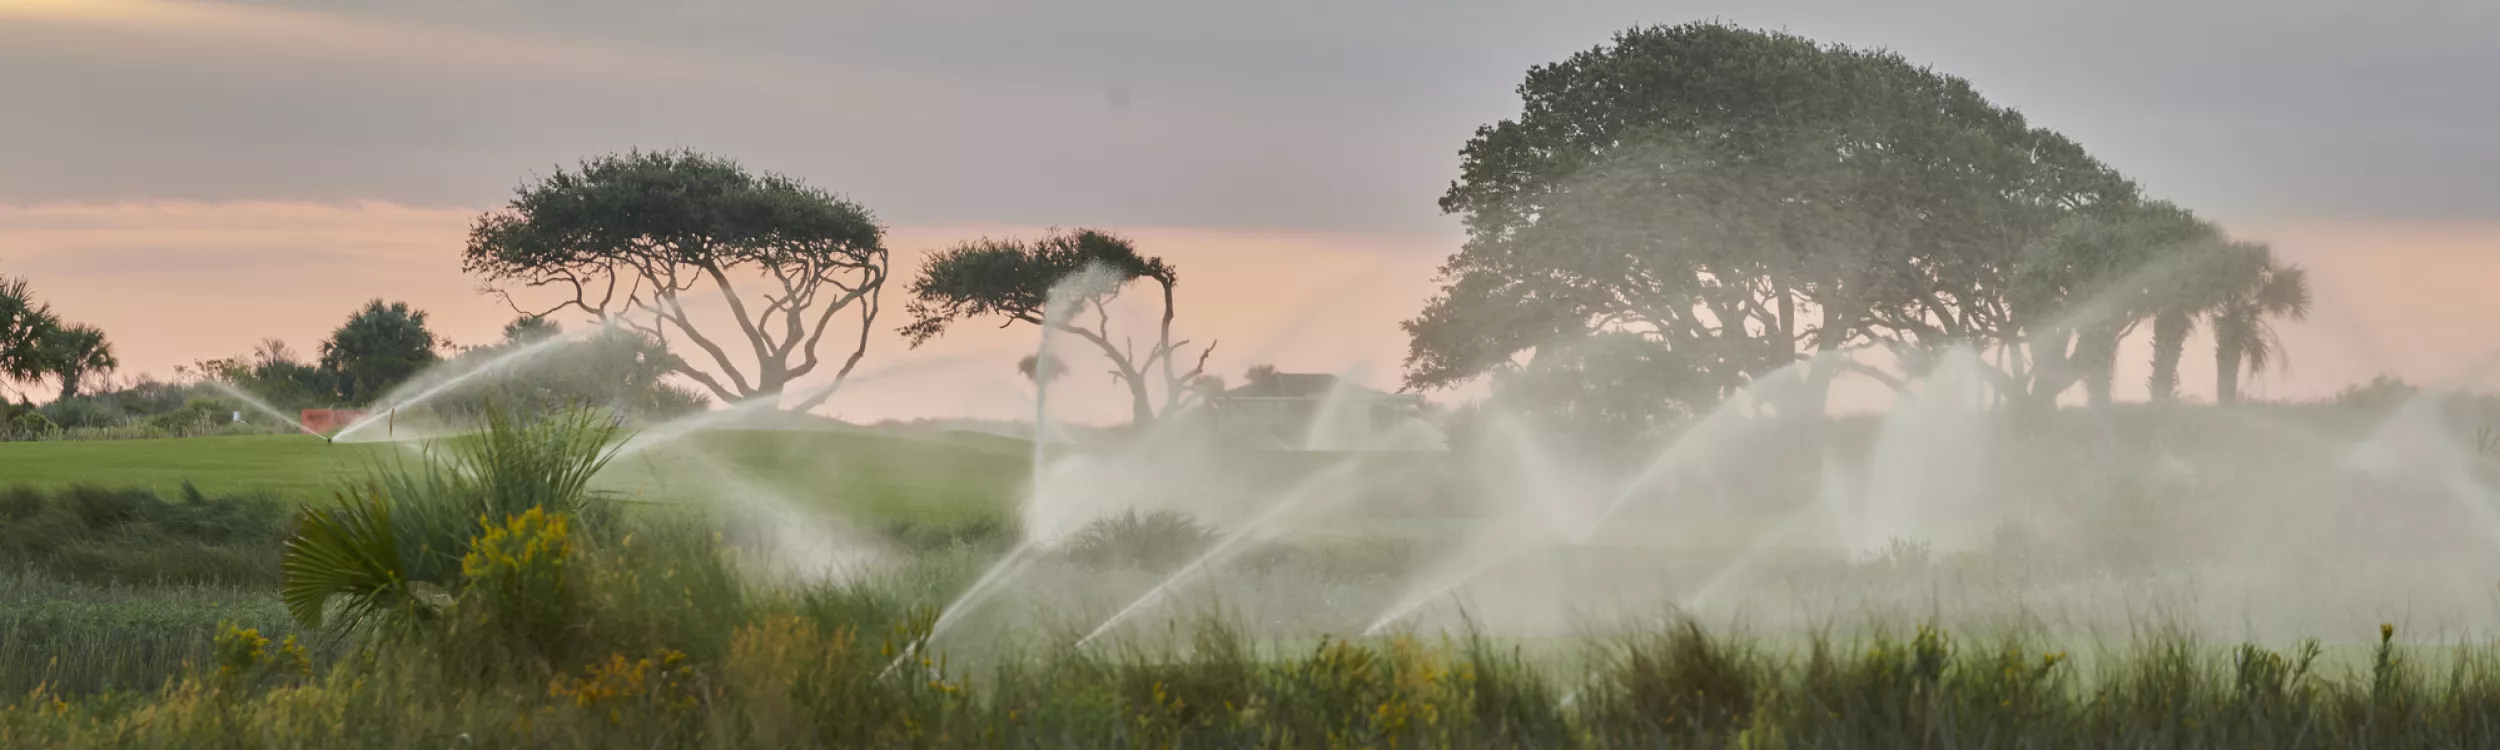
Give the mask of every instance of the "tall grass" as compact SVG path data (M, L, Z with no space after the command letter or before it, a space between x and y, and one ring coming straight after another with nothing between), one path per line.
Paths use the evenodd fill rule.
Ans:
M207 496L186 483L179 497L166 499L149 490L77 486L49 491L25 487L0 489L0 569L35 571L58 578L100 582L184 584L189 583L268 584L276 582L282 510L278 502L262 497Z
M1571 655L1528 656L1521 644L1474 632L1268 642L1220 610L1163 632L1076 648L1073 635L1032 628L983 647L979 662L958 662L930 638L938 605L1003 544L1004 526L909 530L919 558L886 574L812 588L750 587L739 578L736 555L698 512L613 513L588 487L614 437L596 422L497 423L443 467L386 469L370 490L303 517L287 559L284 603L267 587L140 590L32 576L0 577L0 746L193 747L1749 747L2500 747L2500 651L2490 645L2404 646L2387 626L2339 664L2320 643L2209 645L2177 632L2149 631L2122 649L2080 657L2025 637L1971 640L1937 627L1790 642L1759 640L1677 619L1636 623ZM1208 533L1185 518L1115 518L1062 551L1091 576L1172 563L1203 547ZM335 596L362 591L396 627L334 640ZM125 519L113 503L56 507L48 497L17 518ZM301 607L299 584L322 594ZM1927 558L1908 550L1893 565Z
M35 572L0 572L0 695L21 696L45 684L53 694L82 696L111 691L147 695L184 674L187 665L204 663L220 623L237 623L281 636L301 632L268 589L217 585L134 585L63 580Z

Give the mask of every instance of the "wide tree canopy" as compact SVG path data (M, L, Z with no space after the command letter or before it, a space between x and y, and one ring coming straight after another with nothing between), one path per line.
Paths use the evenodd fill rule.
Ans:
M1133 418L1140 423L1153 419L1157 411L1150 384L1160 381L1166 411L1196 391L1187 385L1203 375L1204 363L1214 344L1200 349L1196 364L1184 373L1175 360L1191 342L1172 339L1177 272L1160 258L1141 255L1129 240L1100 230L1055 231L1036 241L978 239L929 256L910 288L912 322L901 329L915 347L942 334L953 322L985 318L1043 326L1075 336L1101 352L1113 364L1112 376L1130 390ZM1160 291L1161 317L1148 350L1140 355L1126 339L1116 340L1108 307L1129 284L1142 279L1152 281Z
M1707 23L1628 30L1606 45L1531 70L1521 87L1522 114L1479 130L1462 151L1461 175L1440 201L1468 230L1466 245L1443 266L1444 290L1411 322L1407 380L1414 387L1447 387L1559 352L1570 362L1539 370L1539 391L1570 395L1553 377L1583 377L1591 383L1675 377L1682 385L1652 390L1688 403L1658 402L1658 417L1670 418L1777 369L1807 360L1812 383L1854 370L1899 387L1948 346L1973 346L2027 359L2033 323L2071 343L2074 322L2025 303L2067 305L2091 294L2065 294L2103 281L2059 277L2061 294L2025 299L2016 293L2024 264L2059 229L2087 219L2115 221L2142 205L2135 186L2070 140L1980 96L1966 81L1911 64L1893 53L1822 44L1799 37ZM2061 390L2076 381L2062 365L2049 379L2027 377L2035 368L2014 364L1999 386L2018 395ZM1864 348L1886 349L1898 366L1888 373L1847 358L1806 355ZM1620 418L1623 404L1609 404L1595 407Z
M511 300L519 289L552 292L555 302L523 313L543 316L569 307L648 335L666 345L682 339L702 352L703 367L679 359L676 371L727 401L782 393L791 381L818 371L820 342L838 329L849 350L833 376L838 383L865 356L888 266L881 230L864 208L784 175L752 173L729 159L688 151L636 152L598 157L524 187L505 209L484 215L473 226L463 265ZM703 289L725 306L734 339L721 340L689 310ZM753 297L741 292L741 284L765 290ZM812 408L830 389L796 408ZM835 325L846 314L857 324Z

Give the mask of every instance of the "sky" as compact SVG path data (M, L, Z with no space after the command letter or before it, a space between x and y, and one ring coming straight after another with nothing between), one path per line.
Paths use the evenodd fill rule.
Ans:
M902 273L924 253L971 237L1028 235L1050 226L1112 227L1181 268L1183 334L1220 342L1209 369L1233 377L1251 364L1350 373L1389 386L1406 345L1396 324L1419 309L1460 232L1435 206L1473 129L1517 112L1515 87L1526 69L1589 48L1627 27L1714 19L1895 52L1971 81L1985 94L2075 138L2158 195L2192 207L2314 271L2320 309L2283 333L2292 369L2265 375L2252 390L2275 398L2320 396L2384 371L2423 381L2449 377L2500 348L2500 296L2483 293L2500 268L2500 84L2500 5L2478 2L1892 2L1190 2L1146 0L853 2L735 1L0 0L0 273L26 277L64 316L106 328L130 371L167 375L177 363L242 353L269 336L308 350L362 300L380 296L416 303L453 342L484 342L511 314L458 269L466 225L534 176L592 155L631 148L694 147L803 179L869 206L886 225ZM1022 413L1012 360L1032 347L1030 332L969 327L918 352L881 333L861 371L911 373L863 385L829 407L843 417ZM2210 394L2210 364L2190 357L2189 383Z

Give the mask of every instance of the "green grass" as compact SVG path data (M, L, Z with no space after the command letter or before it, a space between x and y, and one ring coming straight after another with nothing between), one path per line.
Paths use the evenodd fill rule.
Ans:
M610 465L600 484L662 501L697 500L717 495L724 487L721 476L809 505L860 519L954 521L1008 513L1029 470L1028 458L996 444L843 431L726 431L698 435L662 448L621 458Z
M726 431L694 435L660 449L618 460L598 484L649 500L665 501L704 496L716 490L698 464L715 460L739 479L815 507L880 519L952 520L1002 512L1009 507L1029 468L1019 442L986 436L924 438L849 431ZM333 444L305 436L250 436L154 440L0 443L0 485L54 488L101 483L117 487L144 487L172 497L186 480L210 495L266 494L297 502L326 499L349 482L366 475L377 464L413 454L387 443Z
M58 488L79 484L108 484L115 487L145 487L170 497L186 479L208 494L269 494L294 499L325 497L349 477L362 476L374 460L397 452L389 446L372 444L332 444L310 436L282 435L109 441L0 442L0 485Z

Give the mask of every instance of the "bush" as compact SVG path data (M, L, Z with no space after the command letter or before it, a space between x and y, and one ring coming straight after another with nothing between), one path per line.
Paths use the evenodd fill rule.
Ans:
M41 412L54 423L65 428L93 428L116 427L124 424L129 420L120 409L89 397L58 400L43 407Z
M41 412L33 409L20 409L7 421L6 431L22 438L45 435L58 431L58 426Z
M1068 559L1093 568L1129 567L1150 570L1168 570L1187 563L1205 551L1215 539L1214 531L1184 514L1171 511L1157 511L1141 515L1132 510L1118 515L1096 519L1061 544L1061 551Z
M233 415L242 409L240 405L228 399L209 396L191 396L180 408L151 417L147 422L152 426L172 432L184 432L212 428L220 425L235 422Z

